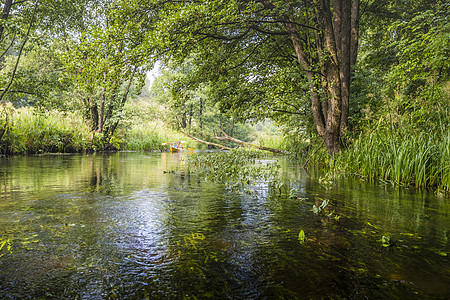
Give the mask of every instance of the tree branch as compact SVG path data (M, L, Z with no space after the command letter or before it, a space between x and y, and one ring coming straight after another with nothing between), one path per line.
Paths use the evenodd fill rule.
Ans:
M273 153L286 154L286 151L281 150L263 146L259 146L254 144L245 142L234 138L229 136L230 135L226 134L224 130L218 126L218 128L224 135L224 137L215 137L215 139L223 140L227 140L232 141L236 143L242 144L242 145L255 148L266 151L273 152Z
M231 148L218 144L217 144L210 142L204 141L195 137L192 136L182 131L180 132L184 134L184 135L198 142L211 146L217 147L222 149L223 150L231 150Z
M12 6L26 2L30 1L28 0L20 0L22 1L17 1L13 2L11 6Z
M8 84L0 96L0 101L1 101L8 90L11 86L13 82L18 66L22 53L24 47L28 39L31 29L32 25L33 25L39 0L37 0L34 7L32 18L29 25L26 35L22 44L19 51L15 66L12 73L11 78Z
M293 112L284 110L276 109L272 109L273 111L286 113L290 114L305 115L307 114L304 112Z

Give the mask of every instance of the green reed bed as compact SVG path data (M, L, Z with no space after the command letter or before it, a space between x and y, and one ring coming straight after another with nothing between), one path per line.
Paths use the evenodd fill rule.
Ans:
M10 105L5 104L0 107L0 153L9 155L18 154L53 153L76 153L88 151L103 151L108 143L113 145L120 150L150 151L154 150L161 151L169 149L161 144L166 141L170 142L187 140L182 134L166 127L162 122L155 122L145 121L135 122L130 126L120 126L112 138L105 142L104 135L97 133L92 137L92 128L79 114L71 113L63 113L55 111L40 111L32 107L15 109ZM194 148L194 142L188 140L182 144L186 147Z
M392 133L391 130L384 129L360 135L350 147L338 155L331 158L331 166L336 170L359 175L372 181L379 180L404 185L411 185L417 187L433 187L449 191L450 187L450 133L448 129L445 136L440 133L432 133L409 131Z
M89 128L81 119L74 115L70 114L63 114L55 112L40 112L31 108L27 108L15 109L3 107L1 122L1 129L2 135L0 141L1 154L15 154L51 152L55 153L58 152L80 152L86 150L89 145Z

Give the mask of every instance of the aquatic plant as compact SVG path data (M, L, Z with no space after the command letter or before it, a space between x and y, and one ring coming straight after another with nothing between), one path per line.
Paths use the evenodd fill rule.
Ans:
M300 242L301 243L303 243L306 239L306 238L304 230L302 230L299 232L298 239Z
M0 258L6 254L8 253L12 253L11 247L11 242L9 238L7 239L1 239L0 242ZM1 253L1 252L4 247L6 249L5 253Z
M330 202L328 199L324 199L317 197L316 196L316 200L321 201L322 201L320 205L313 205L312 211L316 214L322 216L322 217L326 217L331 219L338 220L340 219L340 216L336 215L334 210L328 213L326 208L327 208Z
M239 189L254 184L265 182L273 183L276 188L281 188L280 183L274 181L278 173L280 166L275 160L264 160L268 154L256 150L238 149L233 149L231 152L225 152L211 153L207 155L200 153L195 153L186 159L187 167L189 171L207 180L215 182L223 183L228 187L232 189Z
M326 199L322 199L322 203L319 206L313 205L313 212L316 214L321 214L325 212L325 208L326 208L329 202L330 201Z
M383 247L388 247L393 246L394 243L393 242L391 239L389 232L388 234L382 236L381 241Z
M395 133L385 129L381 129L368 133L362 133L349 148L340 154L330 158L330 167L334 170L342 173L353 174L371 181L379 180L385 182L390 182L397 185L409 185L417 187L430 187L450 191L450 131L433 133L418 131L399 131Z

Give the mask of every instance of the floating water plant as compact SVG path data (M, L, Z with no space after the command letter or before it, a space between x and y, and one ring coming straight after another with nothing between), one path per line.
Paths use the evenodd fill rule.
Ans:
M302 230L299 232L298 239L300 242L301 243L302 243L306 240L306 236L305 235L304 230Z
M12 253L11 248L11 243L9 239L4 239L6 240L0 240L0 250L1 252L3 248L5 248L7 253L11 253ZM0 257L4 256L6 253L0 253Z
M268 182L276 188L280 189L283 184L273 180L277 177L280 166L275 160L262 160L267 155L259 151L253 151L234 149L232 151L208 154L196 153L188 157L186 161L189 171L207 180L226 184L229 189L238 189L263 182Z

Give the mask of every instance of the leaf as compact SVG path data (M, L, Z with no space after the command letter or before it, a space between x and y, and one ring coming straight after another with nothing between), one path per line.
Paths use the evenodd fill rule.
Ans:
M303 243L305 241L306 237L304 231L305 230L302 230L299 232L298 239L300 242L301 243Z
M0 246L0 251L6 243L7 241L6 240L2 242Z
M316 214L318 214L319 210L314 204L313 206L313 212Z
M382 244L383 247L387 247L391 246L391 242L390 235L386 235L386 236L383 235L381 240Z

